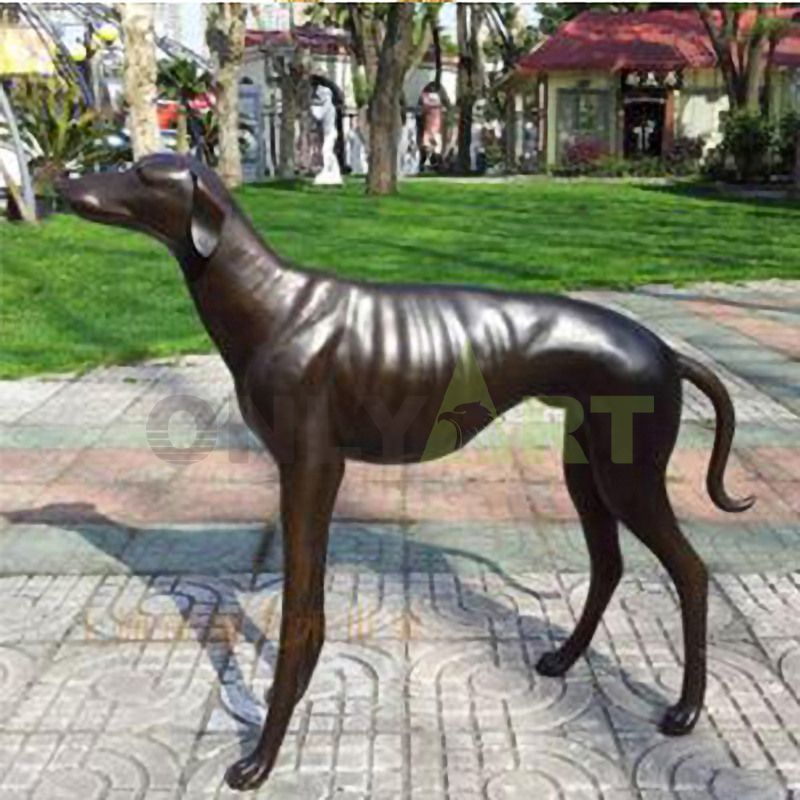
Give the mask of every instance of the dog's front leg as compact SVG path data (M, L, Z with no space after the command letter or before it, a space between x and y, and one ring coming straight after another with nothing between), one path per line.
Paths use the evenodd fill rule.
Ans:
M230 767L225 775L228 785L236 789L253 789L266 780L275 762L296 704L307 688L324 641L325 630L324 609L324 586L329 522L344 469L343 460L329 449L324 455L315 446L315 452L304 451L293 463L281 465L281 508L284 548L284 588L279 650L267 718L258 743L253 752Z

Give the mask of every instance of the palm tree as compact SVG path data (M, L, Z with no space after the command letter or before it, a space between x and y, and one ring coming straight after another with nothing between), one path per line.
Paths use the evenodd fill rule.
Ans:
M247 6L236 3L216 3L208 7L206 33L206 40L215 63L216 110L219 124L219 152L218 173L227 187L239 186L243 179L239 141L238 84L239 73L244 56Z
M157 95L157 72L154 27L154 4L117 3L116 8L120 18L125 48L124 89L130 115L129 125L134 159L162 149L156 111Z

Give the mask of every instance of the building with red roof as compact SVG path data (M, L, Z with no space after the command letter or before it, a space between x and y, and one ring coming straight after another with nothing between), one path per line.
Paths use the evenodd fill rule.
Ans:
M540 156L548 166L560 163L573 145L587 139L611 154L623 156L659 155L679 137L702 138L707 149L720 142L720 117L729 107L723 79L711 41L696 9L680 10L659 10L624 13L586 11L562 25L560 29L519 61L515 81L538 88ZM777 15L796 21L774 51L770 109L775 116L800 107L800 6L778 8ZM756 14L745 11L740 21L742 31L751 26Z

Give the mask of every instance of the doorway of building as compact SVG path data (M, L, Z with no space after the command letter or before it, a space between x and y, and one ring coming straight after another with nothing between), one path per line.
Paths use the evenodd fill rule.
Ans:
M624 96L624 116L623 149L625 158L631 158L651 156L657 157L662 154L665 118L666 97L662 94Z

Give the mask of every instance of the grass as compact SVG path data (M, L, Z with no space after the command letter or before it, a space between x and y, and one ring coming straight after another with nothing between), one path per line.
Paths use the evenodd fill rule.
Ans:
M398 196L376 200L364 196L362 182L352 182L344 190L316 189L305 183L250 186L239 191L240 202L276 250L300 264L329 269L345 276L376 280L469 283L528 290L558 291L597 286L626 288L645 283L800 277L800 204L775 201L735 200L696 189L622 183L532 181L506 184L419 181L404 184ZM0 377L12 377L212 349L182 284L179 269L162 247L135 233L91 224L67 215L58 215L35 227L0 223L0 303L3 319Z

